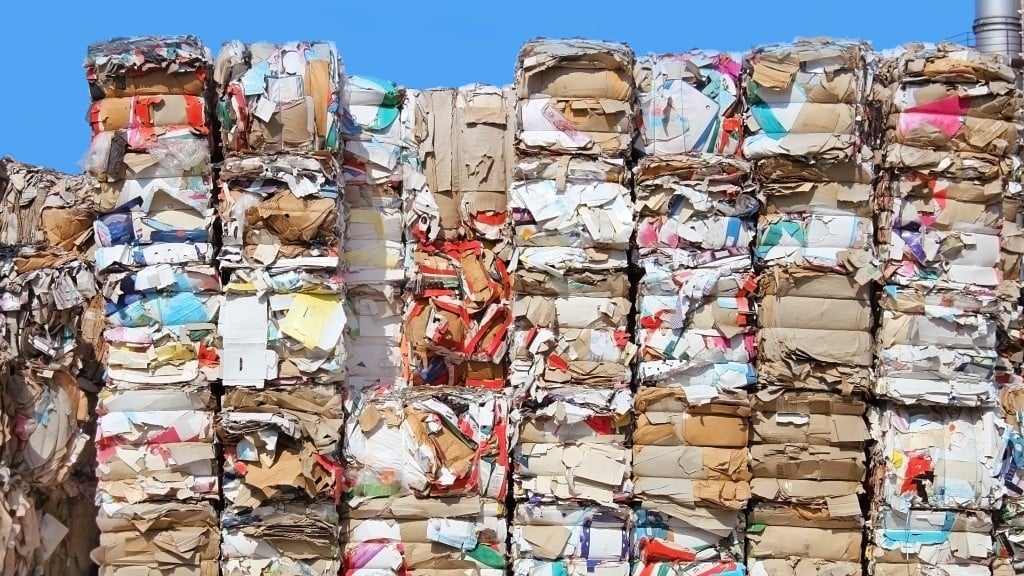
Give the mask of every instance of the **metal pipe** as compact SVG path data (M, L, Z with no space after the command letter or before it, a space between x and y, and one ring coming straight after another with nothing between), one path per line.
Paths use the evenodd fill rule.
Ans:
M975 0L975 19L973 25L976 50L987 53L1000 53L1005 55L1008 61L1021 58L1022 48L1022 23L1020 11L1021 7L1020 0Z

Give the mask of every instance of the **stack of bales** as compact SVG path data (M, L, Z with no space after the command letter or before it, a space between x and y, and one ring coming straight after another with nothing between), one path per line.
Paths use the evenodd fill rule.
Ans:
M757 47L748 54L744 65L747 137L743 144L744 156L753 163L753 176L762 205L754 255L759 272L757 395L754 403L752 457L754 503L747 524L747 560L749 569L764 574L824 573L853 574L861 572L863 515L859 499L866 468L864 448L868 438L863 397L871 378L873 344L872 281L879 275L875 264L871 207L873 171L867 98L872 79L870 48L863 43L825 39L802 39L790 44Z
M634 571L658 573L682 565L701 573L742 574L744 509L750 497L749 436L750 400L746 391L754 382L755 322L752 293L756 286L750 249L759 205L748 183L749 164L737 158L741 136L739 62L728 54L696 51L641 59L634 71L643 113L638 150L646 155L635 169L637 233L634 265L642 275L638 288L637 343L639 347L638 388L634 406L636 424L632 435L634 494L637 500Z
M80 251L90 244L95 181L88 176L74 177L7 159L0 160L0 199L6 214L0 225L0 443L0 514L3 518L5 549L0 556L4 574L86 573L91 563L89 555L99 540L95 519L95 453L90 442L95 423L95 396L100 370L96 354L102 352L102 300L98 295L92 267Z
M595 571L619 576L628 574L632 516L628 505L631 491L631 454L626 442L631 409L631 359L636 355L629 328L631 309L627 251L634 227L628 160L632 145L634 102L633 53L626 45L584 40L533 40L521 47L516 72L516 164L508 204L513 223L514 325L510 354L512 362L511 384L515 392L514 493L517 503L512 523L512 560L515 573Z
M97 407L99 418L96 434L100 544L92 557L109 576L144 573L206 574L217 570L220 540L214 503L220 498L219 468L215 448L213 383L218 377L217 325L220 281L214 267L214 200L211 164L210 52L194 37L116 39L91 45L85 63L93 102L88 117L94 135L83 165L99 182L96 202L100 213L95 223L95 261L106 314L106 384Z
M346 361L344 335L347 319L342 266L345 215L338 161L345 71L333 42L291 42L279 45L233 41L223 45L215 66L224 157L219 175L223 248L220 261L227 278L219 329L223 344L222 379L225 388L217 430L224 447L224 461L221 572L226 576L244 576L269 573L329 575L339 570L337 505L342 491L341 442Z
M349 317L346 342L347 362L347 387L354 392L377 386L391 387L402 379L401 340L402 292L405 282L403 232L404 161L410 154L410 142L407 128L409 111L401 109L405 91L392 82L364 76L349 76L346 80L346 94L342 125L344 144L342 163L345 202L348 206L344 255Z
M999 509L1004 491L1002 474L1008 428L999 408L999 387L1008 380L1009 368L999 352L1001 318L1008 287L1016 288L1015 278L1003 278L1003 202L1009 188L1018 145L1019 92L1015 88L1013 71L996 55L984 55L963 46L909 44L888 55L881 77L886 89L879 91L886 116L884 168L877 195L878 237L885 270L878 338L876 395L883 399L872 416L872 432L876 439L870 563L877 575L931 570L959 574L988 574L993 551L991 513Z

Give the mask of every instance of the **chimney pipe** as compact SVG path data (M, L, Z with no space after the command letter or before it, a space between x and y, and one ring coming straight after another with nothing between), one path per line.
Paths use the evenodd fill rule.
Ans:
M973 30L975 38L975 48L984 53L1000 53L1005 56L1007 62L1020 61L1022 49L1022 23L1019 0L975 0L975 19L973 25Z

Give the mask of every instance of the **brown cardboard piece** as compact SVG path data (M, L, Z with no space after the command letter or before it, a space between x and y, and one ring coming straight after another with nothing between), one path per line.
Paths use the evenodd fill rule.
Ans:
M648 446L634 446L632 467L634 476L710 480L750 481L751 476L748 467L749 452L746 448L737 449L685 446L679 447L646 445Z
M824 560L818 558L796 557L782 559L758 559L750 563L752 565L756 563L772 576L818 576L822 575L835 576L859 576L863 571L860 561L852 562L839 562Z
M748 445L750 431L748 419L751 412L745 393L727 394L710 403L690 406L684 390L680 389L643 387L639 390L634 400L636 419L633 435L634 446L676 446L683 445L725 448L740 448Z
M775 558L779 559L800 558L810 558L859 563L861 559L862 534L860 529L823 529L767 525L761 533L748 533L748 554L755 558Z
M579 39L557 40L536 39L523 44L518 57L515 84L519 98L526 98L535 94L542 94L572 98L607 98L625 101L632 98L633 88L632 70L634 61L633 52L625 44L584 40Z
M156 68L139 74L111 76L101 76L96 80L90 82L90 86L94 93L94 99L97 91L103 95L104 99L129 97L134 96L146 96L186 94L196 96L203 96L207 84L195 73L188 73L172 72L166 69Z

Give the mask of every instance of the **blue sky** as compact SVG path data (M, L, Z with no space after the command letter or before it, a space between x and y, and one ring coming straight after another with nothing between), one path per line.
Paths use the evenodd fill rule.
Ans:
M740 51L760 43L787 41L797 36L839 36L871 40L876 48L888 48L909 41L939 41L971 30L974 3L968 0L799 0L663 1L659 2L526 0L507 2L484 0L417 1L401 0L358 2L339 0L208 2L120 2L108 0L61 1L32 0L6 6L0 38L0 51L7 55L0 104L8 117L0 126L0 154L74 173L81 172L77 162L89 144L90 133L85 119L89 96L81 65L88 43L116 36L155 34L194 34L216 53L223 42L233 39L248 41L333 40L341 51L348 72L382 77L417 89L477 82L503 84L511 82L519 44L533 37L586 37L627 42L638 54L705 48Z

